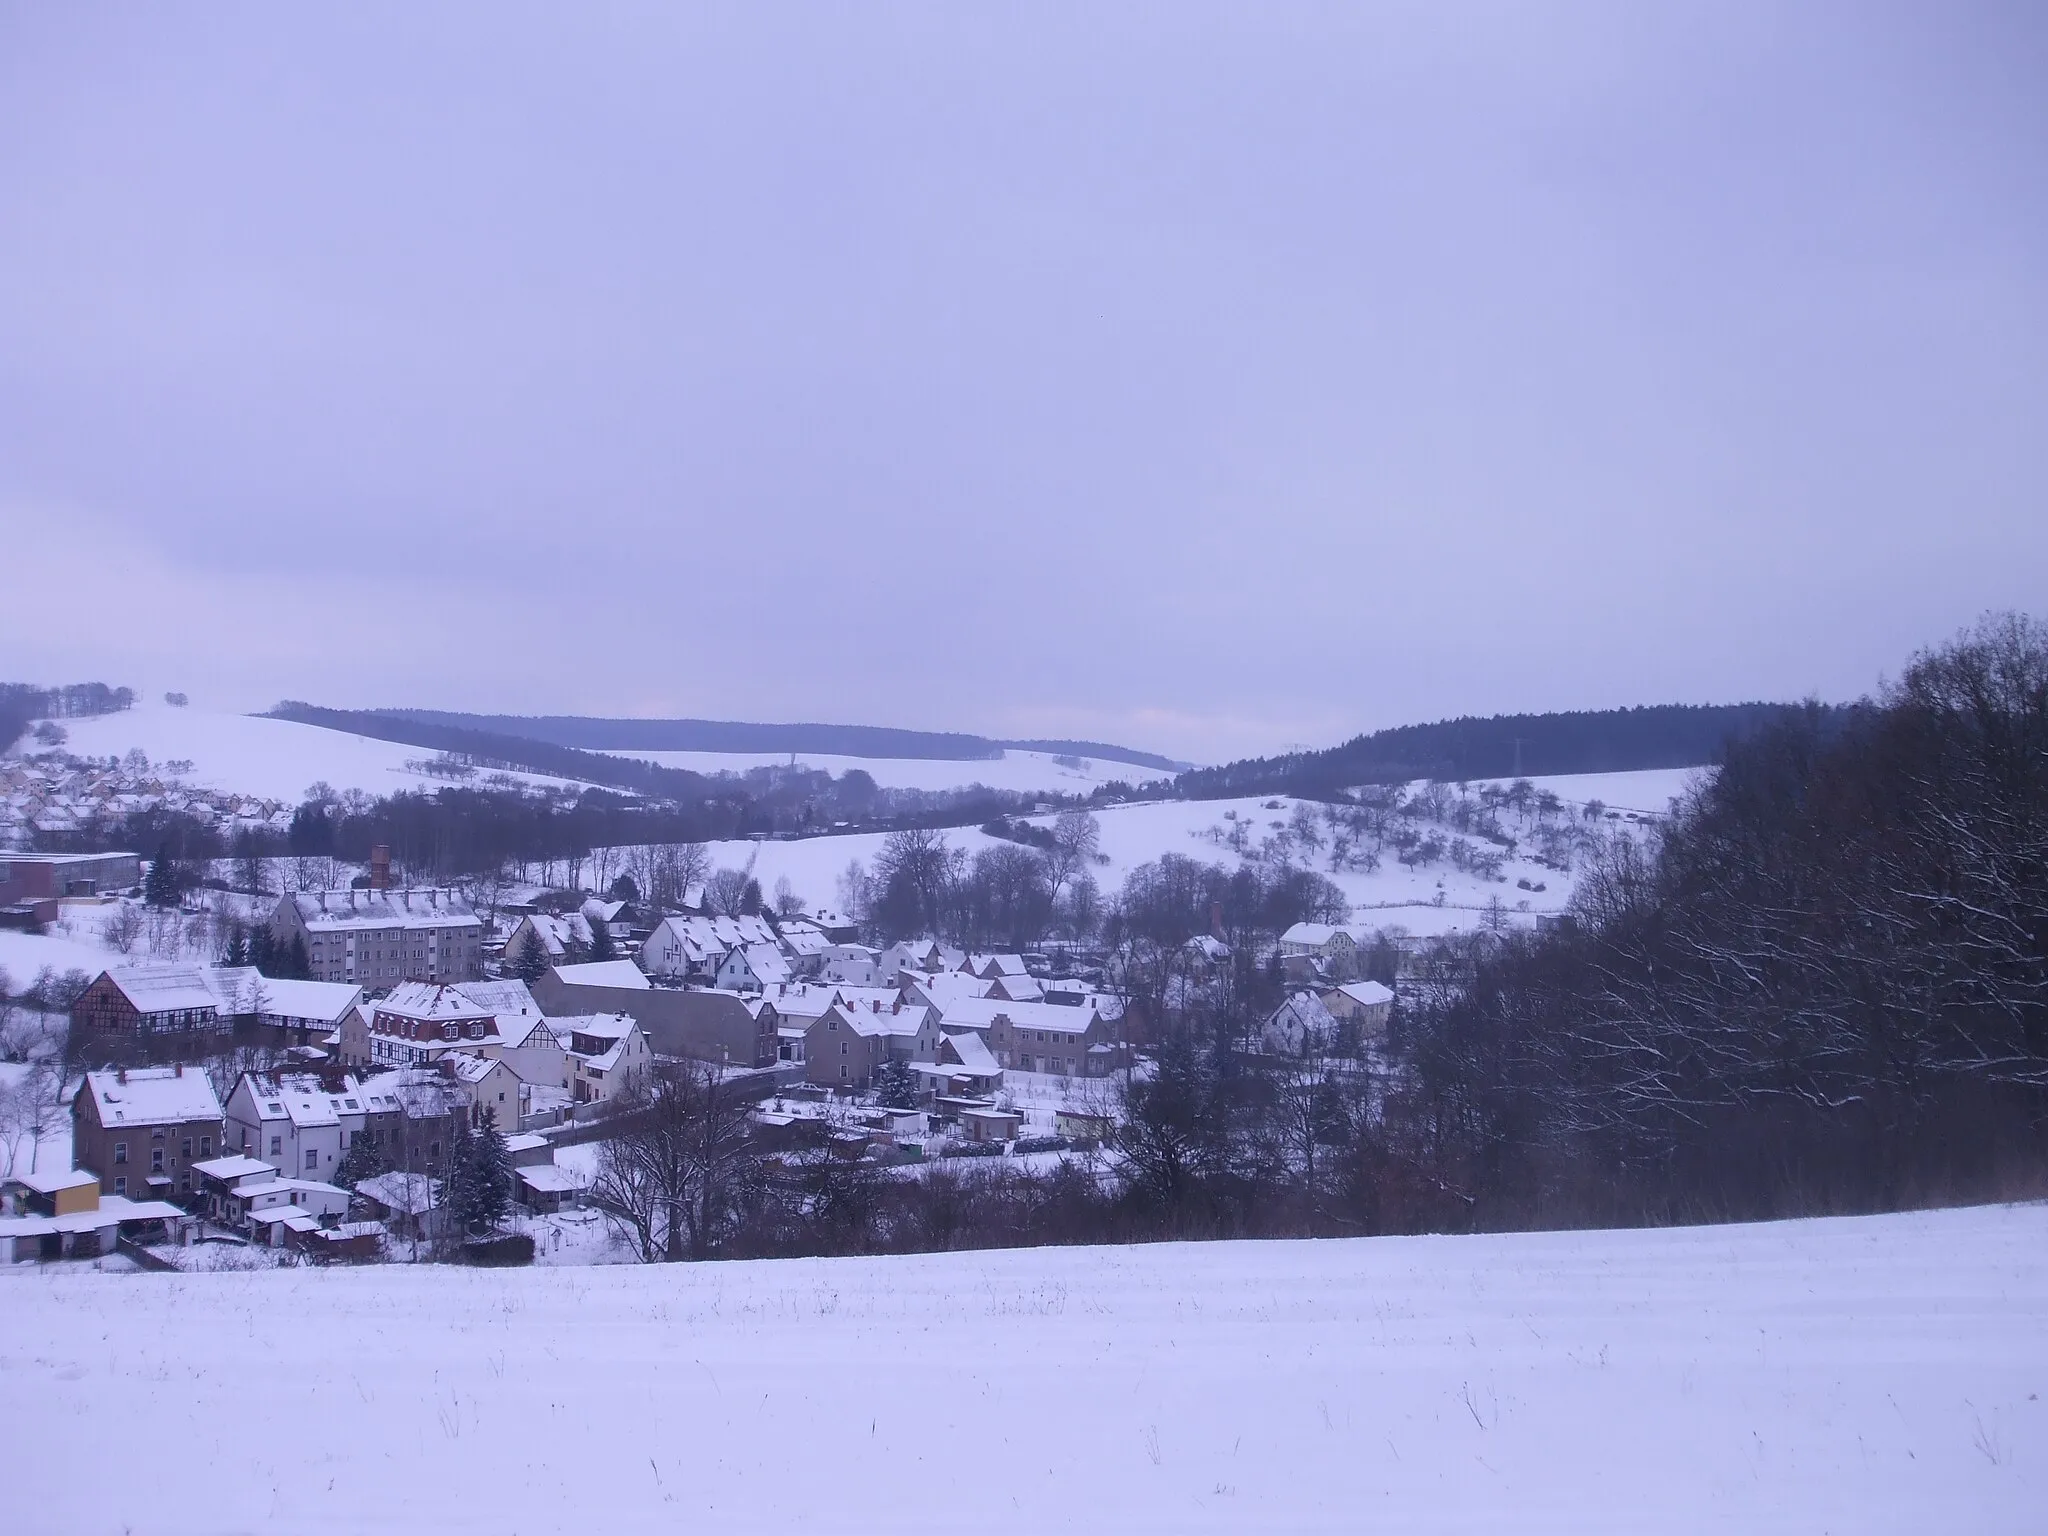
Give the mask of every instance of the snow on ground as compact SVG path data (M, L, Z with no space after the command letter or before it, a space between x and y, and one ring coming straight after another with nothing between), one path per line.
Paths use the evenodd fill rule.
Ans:
M443 786L450 781L406 770L405 762L435 757L431 749L381 741L302 723L142 702L130 710L102 716L60 720L68 738L63 749L78 756L122 756L139 746L157 766L174 759L193 762L190 783L296 805L314 782L324 780L338 792L354 788L376 795ZM524 773L513 776L530 784L558 786L567 781Z
M1490 899L1498 898L1521 921L1564 910L1573 877L1522 858L1507 862L1497 882L1459 871L1446 862L1414 869L1402 866L1389 847L1373 872L1341 871L1328 874L1353 905L1353 921L1368 926L1397 926L1428 937L1478 927ZM1253 843L1289 819L1296 801L1279 797L1279 809L1268 808L1273 796L1227 800L1146 802L1097 810L1104 863L1092 871L1105 894L1115 893L1133 868L1171 852L1234 868L1238 856L1206 835L1233 814L1251 824ZM708 845L713 866L742 867L752 858L755 876L770 894L783 876L807 903L837 904L837 881L852 859L871 864L887 834L857 833L784 841L727 841ZM1660 816L1697 770L1659 770L1609 775L1583 775L1531 780L1575 805L1598 798L1614 809ZM972 854L997 842L974 828L948 829L948 841ZM1520 878L1545 889L1519 889ZM1313 867L1325 868L1314 855L1306 856Z
M1609 809L1658 816L1667 814L1674 799L1678 798L1712 770L1700 768L1674 768L1594 774L1561 775L1532 778L1529 782L1538 790L1549 790L1569 805L1580 807L1596 799ZM1516 781L1511 779L1475 781L1507 787Z
M488 1271L424 1266L120 1276L14 1267L0 1311L0 1438L34 1477L16 1489L16 1522L39 1531L350 1530L389 1520L434 1531L933 1530L992 1523L1017 1532L1392 1530L2035 1532L2048 1497L2048 1208L2029 1206L1721 1228L979 1252L897 1258Z
M0 967L12 980L17 992L28 986L46 965L60 974L75 968L93 975L110 964L118 963L127 958L91 940L91 930L82 930L79 937L44 936L13 930L0 930Z
M615 750L624 755L707 774L797 764L839 776L852 769L865 770L881 787L941 791L979 784L987 788L1023 792L1058 792L1085 795L1101 784L1117 781L1134 784L1170 776L1157 770L1104 758L1077 757L1062 764L1053 753L1008 749L1000 759L969 760L874 758L821 754L780 754Z

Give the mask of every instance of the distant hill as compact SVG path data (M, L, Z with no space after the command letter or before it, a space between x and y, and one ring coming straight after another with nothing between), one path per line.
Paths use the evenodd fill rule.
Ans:
M1425 778L1451 781L1692 767L1717 763L1729 739L1750 735L1784 716L1815 708L1839 714L1844 707L1751 702L1731 705L1659 705L1610 710L1472 717L1392 728L1364 735L1327 750L1248 760L1183 773L1176 782L1180 793L1190 798L1218 798L1261 793L1326 794L1348 786Z
M1104 743L1057 740L996 740L968 734L927 732L886 727L813 723L770 724L711 720L489 715L417 709L382 709L368 712L386 720L408 720L495 736L520 738L578 750L609 753L659 751L801 754L954 761L998 759L1006 748L1107 759L1170 774L1188 766L1166 757Z

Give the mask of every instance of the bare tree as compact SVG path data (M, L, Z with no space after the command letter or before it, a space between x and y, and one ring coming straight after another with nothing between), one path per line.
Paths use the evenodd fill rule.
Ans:
M757 1192L761 1172L752 1137L752 1101L709 1064L685 1063L661 1068L619 1102L613 1114L620 1132L601 1144L590 1200L631 1242L644 1263L710 1258L732 1233Z
M132 955L143 935L144 921L141 909L134 903L122 899L114 913L104 926L103 933L108 944L124 955Z

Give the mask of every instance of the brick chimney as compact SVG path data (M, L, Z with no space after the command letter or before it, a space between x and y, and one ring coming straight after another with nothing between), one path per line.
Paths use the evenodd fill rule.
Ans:
M183 1063L176 1063L174 1066L174 1077L182 1078L184 1068Z
M387 845L376 845L371 849L370 868L370 889L380 891L390 889L390 851Z

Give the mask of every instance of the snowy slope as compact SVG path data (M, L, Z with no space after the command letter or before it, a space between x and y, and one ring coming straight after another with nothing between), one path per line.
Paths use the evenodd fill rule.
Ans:
M167 1276L15 1271L0 1281L0 1437L23 1469L13 1515L38 1532L396 1529L509 1533L658 1530L1240 1532L1369 1530L2039 1532L2048 1498L2048 1210L2031 1206L1729 1228L969 1253L908 1258L491 1272L420 1266Z
M157 764L181 758L193 762L190 783L295 805L314 782L324 780L338 791L356 788L377 795L443 785L446 781L406 770L405 761L433 758L430 749L382 741L295 722L146 703L127 711L104 716L59 721L69 735L64 749L79 756L122 756L138 746ZM557 785L565 781L532 774L517 774L526 783Z
M1057 792L1086 795L1101 784L1117 781L1134 784L1166 776L1156 770L1103 758L1076 757L1073 767L1056 761L1054 754L1010 749L998 760L949 760L874 758L821 754L794 754L797 764L839 775L856 768L870 773L881 787L941 791L978 784L989 788L1022 792ZM674 751L619 751L623 755L704 773L789 765L792 755Z
M1341 871L1328 874L1354 906L1354 921L1371 926L1399 926L1422 936L1470 930L1479 924L1488 901L1498 897L1521 922L1564 909L1573 877L1520 858L1504 867L1505 881L1488 881L1443 864L1407 869L1389 852L1374 872ZM1281 798L1279 809L1268 809L1270 797L1215 801L1162 801L1114 807L1097 812L1105 863L1092 872L1105 893L1114 893L1133 869L1168 852L1234 867L1238 857L1206 834L1234 813L1262 837L1290 817L1295 801ZM786 875L797 895L810 903L835 903L837 880L852 859L871 863L886 834L865 833L771 842L728 841L709 845L713 865L739 867L751 860L765 892ZM1531 780L1538 789L1550 789L1573 806L1598 799L1613 809L1660 816L1697 770L1661 770L1607 775L1585 775ZM971 854L996 842L972 827L948 830L947 840ZM1541 891L1519 889L1519 878L1546 887Z

